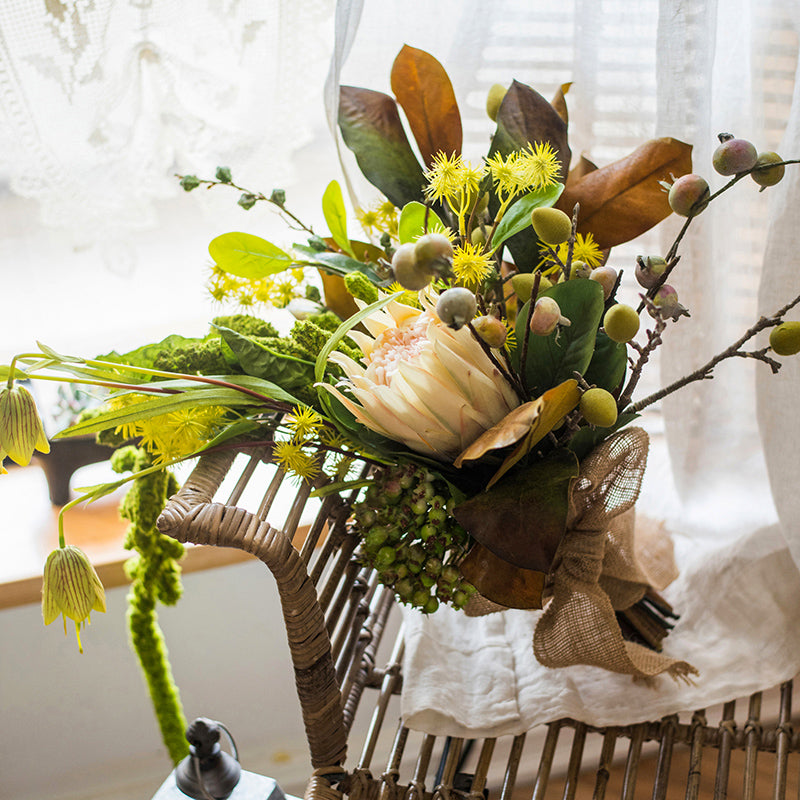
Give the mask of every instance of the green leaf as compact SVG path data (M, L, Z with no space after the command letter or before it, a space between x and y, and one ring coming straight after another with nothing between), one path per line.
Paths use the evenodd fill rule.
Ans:
M512 356L518 369L522 350L521 343L524 337L528 337L528 349L525 366L525 376L529 389L538 395L570 378L575 378L574 373L584 374L592 359L597 331L604 308L603 292L598 282L586 279L575 279L555 286L542 294L553 298L559 305L562 314L572 322L570 326L559 326L548 336L537 335L529 332L526 326L529 302L524 304L517 317L516 330L518 345Z
M11 369L10 365L0 365L0 381L7 381L11 373ZM18 366L15 366L14 373L14 378L18 380L25 380L28 376L26 372Z
M324 216L332 237L338 246L347 254L354 256L347 233L347 216L340 184L334 180L329 183L322 197L322 208Z
M365 177L375 186L399 209L411 201L423 201L424 172L413 153L404 130L394 98L382 93L358 87L340 86L339 125L345 145L355 154L358 165Z
M53 438L57 439L90 434L127 424L191 407L216 405L232 407L246 405L264 405L265 401L240 392L235 389L205 384L203 391L190 391L154 397L131 406L102 413L59 432Z
M590 384L607 390L613 393L618 389L625 376L627 365L627 350L626 345L612 341L603 330L598 330L592 359L584 375L585 380Z
M479 542L497 556L519 567L548 573L565 530L571 483L578 473L578 461L573 452L558 449L547 457L515 471L501 480L491 488L456 506L453 511L456 520Z
M442 222L438 215L429 207L419 202L413 201L405 205L401 211L398 227L399 240L401 244L414 241L422 235L428 232L444 231L446 226Z
M375 311L382 309L392 301L400 297L404 292L397 292L385 296L365 307L342 323L328 340L326 344L318 355L315 366L315 379L318 383L323 379L329 356L336 348L350 330Z
M228 344L235 355L242 369L248 375L264 379L268 377L270 382L288 392L308 387L314 381L314 363L275 351L263 343L242 335L228 328L220 327L219 331L224 341Z
M146 344L136 349L123 354L113 351L107 354L99 356L97 360L119 363L123 372L125 365L153 369L156 357L165 351L194 344L205 340L198 338L189 338L176 334L172 334L158 342ZM143 380L147 380L147 376L136 375L130 382L137 382Z
M371 265L362 262L343 254L326 251L319 252L308 246L296 244L292 246L296 252L304 256L303 264L316 266L343 277L355 271L362 273L374 283L381 283L380 278Z
M257 280L269 275L278 273L297 263L293 256L266 240L251 234L240 232L230 232L219 236L212 240L208 247L211 257L221 269L233 275L252 280Z
M563 184L558 183L537 191L529 193L513 203L503 217L493 235L490 245L497 247L509 238L531 226L531 212L537 207L551 207L557 200L565 188Z

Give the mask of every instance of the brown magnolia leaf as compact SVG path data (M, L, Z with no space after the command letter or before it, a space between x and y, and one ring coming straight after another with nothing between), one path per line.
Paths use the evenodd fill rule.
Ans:
M451 82L440 62L423 50L404 45L393 64L391 72L391 88L404 112L425 164L430 167L437 152L461 154L462 140L462 126L460 114Z
M580 400L581 393L575 380L569 379L544 393L537 401L541 401L540 412L529 431L512 453L508 455L499 469L487 484L487 489L491 487L524 456L528 453L561 421L563 417L577 406Z
M567 125L550 103L540 94L530 87L515 80L508 89L498 110L496 131L493 137L489 155L499 152L504 156L527 147L529 143L549 142L561 163L561 169L558 180L562 182L568 173L571 154L567 139Z
M360 310L353 297L347 289L342 277L319 270L323 286L323 292L326 307L335 312L342 320L347 319Z
M459 565L462 574L478 591L485 598L508 608L531 609L542 609L542 596L545 580L545 573L515 566L497 556L479 543L475 542Z
M563 121L568 124L568 110L565 98L566 95L572 85L572 82L567 82L560 86L551 102L551 104Z
M583 155L581 155L578 161L570 171L567 179L566 186L568 187L575 184L580 179L586 175L598 169L598 167L591 161Z
M546 435L562 417L576 406L581 399L576 380L570 379L544 393L538 398L518 406L492 427L486 431L460 454L453 463L456 468L460 468L464 461L477 459L492 450L510 446L524 437L526 442L532 442L526 452Z
M546 573L550 570L558 546L565 532L571 486L578 473L578 461L573 452L566 450L556 450L547 456L515 471L490 489L482 492L455 506L452 513L460 525L475 539L499 557L517 566Z
M673 138L667 137L648 141L624 158L587 174L567 186L555 206L570 214L576 202L580 204L578 232L584 234L591 233L601 249L607 249L635 238L657 224L671 213L666 193L659 182L691 172L691 146Z

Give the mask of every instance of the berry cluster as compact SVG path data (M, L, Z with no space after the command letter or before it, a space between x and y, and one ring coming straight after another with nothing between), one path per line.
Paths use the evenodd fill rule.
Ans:
M364 563L376 570L382 583L393 588L400 601L420 609L424 613L433 613L443 601L459 609L463 607L475 590L462 576L457 564L469 544L469 537L447 510L449 494L445 483L424 468L409 463L386 468L374 477L365 493L364 499L353 506L356 525L362 540L360 555Z

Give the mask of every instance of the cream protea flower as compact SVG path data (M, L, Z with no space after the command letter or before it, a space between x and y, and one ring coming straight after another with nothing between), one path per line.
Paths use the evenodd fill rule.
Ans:
M423 309L416 309L393 301L363 321L370 335L354 331L349 333L364 352L364 366L335 350L330 358L342 367L348 379L347 383L325 387L341 401L363 425L418 452L444 460L452 460L481 434L499 421L520 403L517 396L466 327L454 331L443 324L435 314L436 296L421 294Z

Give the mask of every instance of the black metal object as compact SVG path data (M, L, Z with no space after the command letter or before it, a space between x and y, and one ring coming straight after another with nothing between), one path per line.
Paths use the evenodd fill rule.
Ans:
M197 718L190 725L185 734L190 745L190 755L181 761L175 769L175 777L177 786L184 794L197 800L224 800L231 795L239 781L241 773L236 746L230 733L221 723L205 718ZM224 729L233 750L233 756L223 751L219 745L220 733Z

